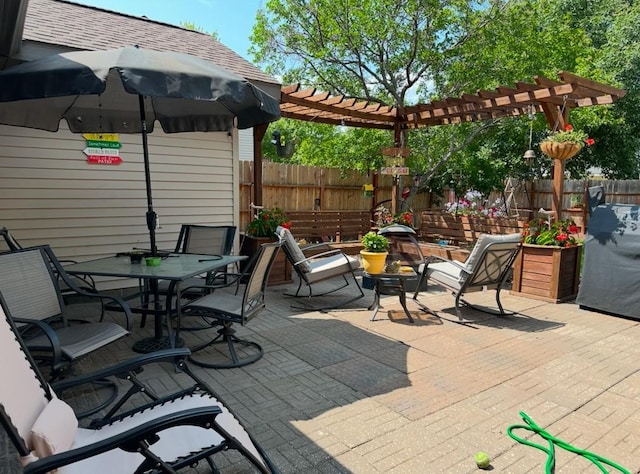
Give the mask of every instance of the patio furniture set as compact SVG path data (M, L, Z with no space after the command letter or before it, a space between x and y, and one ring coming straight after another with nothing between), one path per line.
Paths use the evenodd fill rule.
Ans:
M33 472L44 472L68 464L81 472L102 472L93 465L123 466L123 473L154 465L159 470L179 469L204 459L215 470L214 453L234 448L259 472L277 472L267 457L217 395L191 372L188 363L215 369L239 367L253 363L264 355L260 344L237 337L234 324L245 325L265 308L265 287L280 247L300 279L296 292L287 294L302 302L301 308L316 310L328 309L314 306L313 299L355 284L350 298L331 307L340 307L365 296L357 274L360 264L358 258L321 245L300 247L288 229L278 228L279 241L264 244L241 273L233 270L246 256L231 255L235 226L183 226L174 252L160 252L160 265L145 265L124 254L63 266L48 246L22 249L6 230L2 236L16 244L13 250L0 255L0 304L0 337L9 341L1 345L5 360L20 359L20 363L3 365L4 376L24 385L16 392L0 389L0 420L24 461L32 466ZM499 295L520 246L519 234L500 236L482 236L465 264L435 257L423 258L416 237L399 231L391 258L403 259L413 267L411 273L362 275L375 281L371 320L375 320L383 294L397 294L409 322L414 322L406 304L406 280L418 281L413 298L424 312L429 309L417 300L423 283L430 279L454 291L456 315L463 321L459 306L462 294L488 287L496 289L497 314L504 314ZM139 314L143 326L147 315L154 316L154 336L134 342L133 350L145 354L94 374L68 378L68 369L80 358L130 334L134 314ZM194 385L178 393L160 395L135 378L149 362L170 362L192 379ZM107 300L97 321L69 321L65 315L61 281L66 289L89 299ZM76 414L62 399L63 391L98 382L112 393L100 404ZM126 300L115 296L102 294L90 285L78 286L77 282L98 275L139 279L139 290ZM185 332L207 330L214 335L188 349L183 349ZM315 284L330 279L342 280L332 290L317 292ZM133 385L120 400L116 378L129 381ZM133 394L143 394L149 398L123 412ZM19 408L14 393L29 393L29 400ZM78 419L94 416L89 429L78 427ZM35 361L50 367L48 384ZM219 353L227 354L221 363ZM222 350L209 351L213 345Z

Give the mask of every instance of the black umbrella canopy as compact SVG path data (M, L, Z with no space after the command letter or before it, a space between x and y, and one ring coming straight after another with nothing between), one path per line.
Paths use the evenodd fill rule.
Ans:
M280 116L278 99L272 97L243 78L200 58L181 53L152 51L134 47L103 51L82 51L58 54L16 66L0 73L0 123L4 124L57 131L61 119L66 119L72 132L142 133L138 95L144 96L148 132L152 132L154 123L157 119L166 133L189 131L221 131L232 130L234 118L241 129L277 120Z
M71 131L77 133L142 133L148 211L146 217L149 230L152 253L156 254L155 232L157 216L153 209L147 137L157 119L166 133L202 131L230 131L234 125L242 129L277 120L280 116L279 101L241 77L202 59L182 53L152 51L134 47L102 51L80 51L53 55L16 66L0 72L0 124L56 131L62 118L66 120Z

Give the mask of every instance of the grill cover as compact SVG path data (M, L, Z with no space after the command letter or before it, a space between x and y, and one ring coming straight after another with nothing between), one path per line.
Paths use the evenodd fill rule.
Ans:
M600 204L593 209L588 225L584 249L584 260L578 296L576 302L583 307L640 320L640 206L623 204Z

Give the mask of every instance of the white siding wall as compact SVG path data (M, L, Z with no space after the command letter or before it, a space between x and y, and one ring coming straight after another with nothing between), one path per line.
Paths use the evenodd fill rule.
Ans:
M254 157L253 152L253 128L249 128L251 129L238 130L239 145L238 149L239 151L239 159L242 160L253 161Z
M130 250L134 247L149 248L149 240L145 217L147 207L141 139L140 135L120 135L122 164L117 166L87 164L84 153L85 141L81 135L70 133L64 124L56 133L0 125L0 227L6 226L23 246L49 244L60 258L69 258L81 261ZM157 244L159 249L173 249L182 223L237 225L238 161L238 135L224 132L166 134L157 126L149 138L149 145L154 209L159 215L160 228L157 232ZM106 289L118 286L115 282L103 281L101 287Z

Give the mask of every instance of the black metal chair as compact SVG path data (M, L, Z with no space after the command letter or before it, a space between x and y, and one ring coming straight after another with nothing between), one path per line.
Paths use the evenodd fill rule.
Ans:
M51 365L53 379L61 376L63 371L80 358L128 334L131 322L131 315L128 305L118 297L92 292L88 292L76 286L66 273L48 246L43 246L14 251L0 254L0 289L25 341L26 345L37 360L47 361ZM104 321L92 322L83 318L80 323L72 324L68 320L61 291L58 285L59 280L63 281L67 288L84 297L87 301L108 300L121 307L124 313L126 329L119 324Z
M309 298L328 295L348 286L351 282L346 278L350 275L358 291L346 301L342 301L337 304L320 308L311 308L302 306L306 309L325 310L339 307L363 297L364 294L354 272L360 268L360 262L355 258L344 253L338 249L331 249L325 244L315 244L301 248L296 242L289 230L278 226L276 233L283 243L282 247L285 254L299 278L298 287L294 294L285 293L286 296ZM342 280L340 284L322 292L314 294L312 288L315 283L341 276ZM308 287L308 294L304 295L300 293L303 283Z
M67 275L67 277L73 281L76 286L86 291L94 293L97 292L95 281L90 276L80 277ZM14 236L10 232L5 226L0 229L0 235L4 240L9 250L12 251L20 250L24 248ZM75 291L67 286L64 279L58 278L58 283L64 299L67 304L71 303L72 298L78 294ZM62 265L78 263L77 261L69 259L62 260L56 260ZM101 309L103 318L104 315L104 307Z
M429 258L419 269L421 277L413 297L416 302L423 282L431 280L451 290L455 298L455 310L459 320L464 321L459 306L461 302L470 307L487 313L500 315L513 314L504 311L500 298L500 292L512 273L512 266L521 248L521 233L501 235L481 234L472 251L463 263L434 256ZM483 290L486 289L496 289L497 311L472 305L462 298L464 294Z
M201 461L207 462L211 472L219 473L216 453L234 449L242 458L233 466L243 472L277 473L277 469L237 418L206 383L193 374L184 359L190 354L186 349L160 351L135 358L91 374L61 381L52 387L48 385L27 349L9 314L8 307L0 296L0 357L3 362L0 372L3 382L0 386L0 422L17 451L25 473L71 472L90 473L176 472L184 469L190 472ZM87 427L80 427L72 407L57 397L98 380L115 379L129 389ZM176 393L158 393L159 388L143 380L142 373L147 365L160 362L174 365L194 383ZM75 399L70 395L69 400L73 404Z
M268 279L280 246L280 242L263 244L248 275L239 274L226 286L235 286L237 280L247 279L242 294L217 291L221 286L211 287L214 291L183 306L177 327L181 328L181 320L196 317L210 321L212 325L222 325L217 331L217 336L209 341L198 344L191 348L192 354L189 359L197 365L210 368L227 368L238 367L250 364L260 359L263 354L262 348L258 343L238 338L235 334L234 324L244 325L257 316L265 307L265 292ZM215 354L207 354L218 358L213 361L204 360L201 351L216 345L223 345L222 349Z

